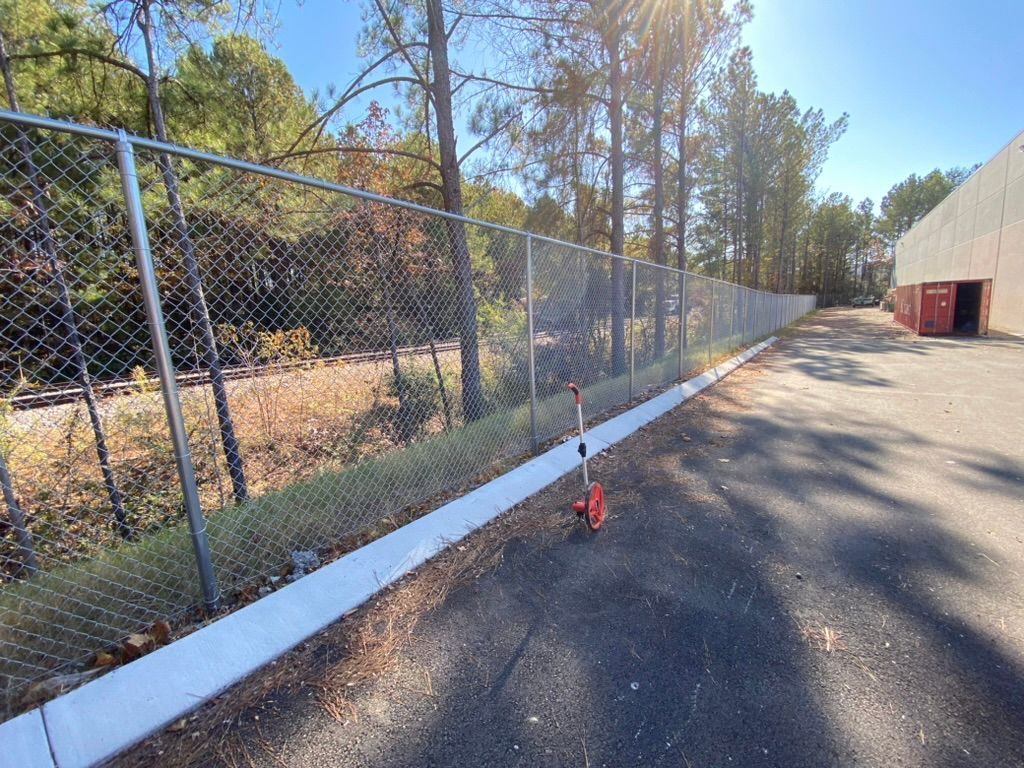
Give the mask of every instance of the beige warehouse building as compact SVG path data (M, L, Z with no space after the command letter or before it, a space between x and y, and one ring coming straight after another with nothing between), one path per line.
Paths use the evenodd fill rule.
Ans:
M925 296L938 294L944 301L948 299L949 331L938 328L933 332L969 332L973 329L1024 335L1024 136L1022 132L908 231L895 245L895 276L900 296L907 293L907 287L933 283L950 284L948 294L938 288L923 286L919 293ZM934 310L939 313L948 308L944 303Z

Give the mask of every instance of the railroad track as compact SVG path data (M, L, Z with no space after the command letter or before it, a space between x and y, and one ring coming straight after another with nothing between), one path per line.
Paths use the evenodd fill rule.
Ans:
M389 360L392 354L390 349L347 354L333 357L287 362L262 367L242 366L232 366L223 369L224 380L228 381L279 374L286 371L307 369L315 365L337 366ZM70 384L27 392L11 398L10 402L14 410L28 410L72 403L82 399L83 391L80 385ZM120 394L138 388L141 382L132 378L122 378L92 381L92 390L97 397L104 397ZM204 385L210 382L209 372L204 370L178 373L175 378L179 388ZM421 345L398 347L396 352L401 356L430 354L430 343ZM434 343L434 349L439 353L457 351L461 348L458 338ZM155 377L148 377L145 381L158 388L159 380Z

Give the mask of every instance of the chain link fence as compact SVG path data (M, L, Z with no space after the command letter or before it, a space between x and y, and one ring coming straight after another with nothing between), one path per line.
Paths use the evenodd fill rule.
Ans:
M0 479L4 496L0 522L0 720L38 701L40 682L85 672L129 634L252 598L287 581L294 552L328 557L402 524L411 508L460 489L504 461L515 460L574 427L565 384L574 380L586 390L586 416L592 417L675 380L811 311L814 297L772 295L289 174L98 129L0 112Z

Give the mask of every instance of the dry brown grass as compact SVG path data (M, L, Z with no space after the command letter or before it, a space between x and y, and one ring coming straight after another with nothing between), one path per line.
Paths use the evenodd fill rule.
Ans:
M825 625L806 625L801 628L801 635L811 646L827 653L833 653L848 650L840 632Z
M879 683L878 679L864 658L849 647L843 633L823 623L811 623L800 626L801 637L812 647L827 654L835 654L849 660L868 678L874 683Z
M404 443L391 424L399 403L385 392L391 369L389 360L337 366L311 360L308 367L227 382L234 426L244 461L250 495L258 496L345 466L401 449ZM72 561L118 543L95 451L94 437L85 408L79 403L12 413L0 399L0 445L35 534L37 555L50 567L52 563ZM100 400L100 412L115 477L127 511L129 524L139 533L157 529L179 516L180 495L159 392L154 384L139 376L133 390ZM180 395L204 510L218 510L231 503L231 485L219 440L216 412L209 386L182 388ZM458 353L443 352L440 359L451 402L458 402ZM445 427L440 410L424 424L423 436L440 433ZM426 368L425 360L403 359L405 370Z

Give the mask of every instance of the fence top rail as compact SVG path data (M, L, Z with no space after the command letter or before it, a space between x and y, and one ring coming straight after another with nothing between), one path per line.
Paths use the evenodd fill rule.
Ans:
M721 284L765 294L782 296L788 294L775 294L747 287L718 278L697 274L649 261L612 253L586 246L572 243L514 228L405 201L251 162L227 157L134 135L122 130L113 130L4 109L0 109L0 121L40 129L61 132L115 143L126 142L133 146L221 166L244 172L253 173L313 188L334 192L358 199L394 206L419 213L481 227L600 256L652 267L680 275L684 274Z

